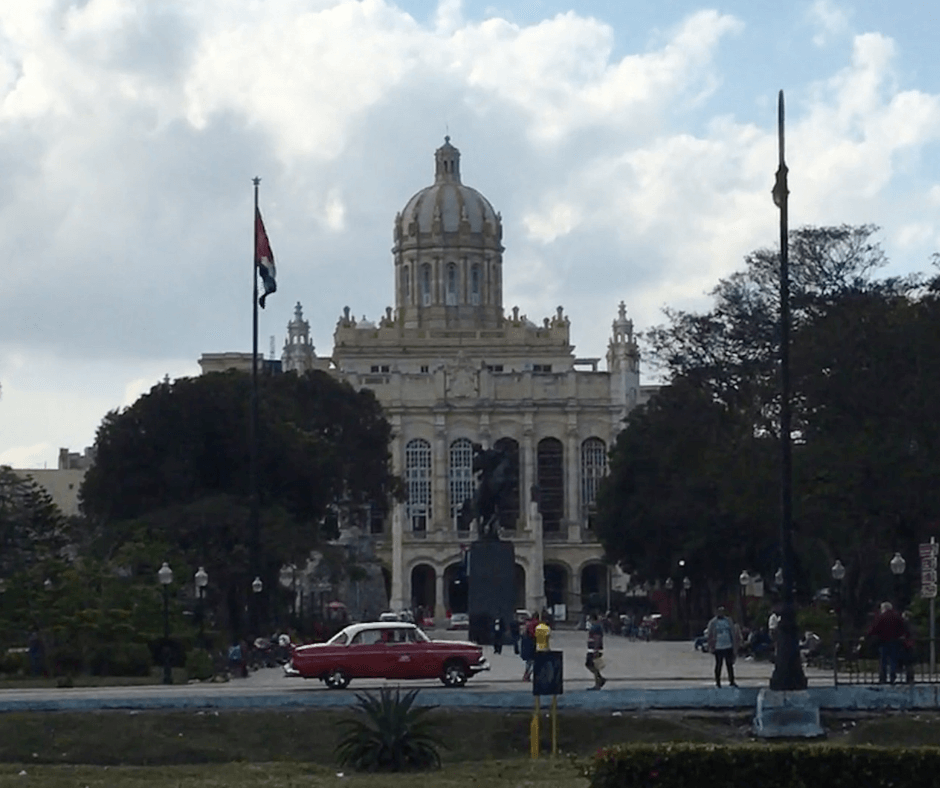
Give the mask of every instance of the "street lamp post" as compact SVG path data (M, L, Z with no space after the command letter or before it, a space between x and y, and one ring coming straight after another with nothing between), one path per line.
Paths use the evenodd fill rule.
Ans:
M739 577L739 581L741 589L741 623L742 627L746 626L747 617L746 612L746 594L748 586L752 580L746 569L741 572Z
M260 595L263 589L263 583L259 575L252 582L251 587L253 594L253 609L255 613L251 620L256 624L256 631L252 632L252 637L256 638L260 636L260 617L258 614L258 609L260 602Z
M173 579L173 571L165 560L158 572L158 582L162 585L164 606L164 641L162 647L163 669L163 684L172 684L172 674L170 657L169 636L169 586Z
M664 587L669 594L669 605L671 611L672 609L673 602L672 597L672 591L674 587L674 582L671 577L667 577L664 583Z
M837 621L837 633L836 642L833 651L833 660L834 684L838 683L837 675L838 667L838 661L841 650L842 642L841 612L842 602L842 582L845 576L846 570L841 561L837 559L831 568L831 573L832 577L835 582L835 601Z
M899 552L896 552L889 563L890 569L895 579L895 593L896 605L899 610L903 607L901 595L902 577L906 568L906 562Z
M690 597L691 581L689 577L685 576L683 579L682 584L685 595L686 620L687 638L691 638L691 604Z
M205 590L208 583L208 575L203 567L200 566L194 577L199 603L199 639L201 647L205 649L206 647L204 629L204 618L205 614L204 601Z

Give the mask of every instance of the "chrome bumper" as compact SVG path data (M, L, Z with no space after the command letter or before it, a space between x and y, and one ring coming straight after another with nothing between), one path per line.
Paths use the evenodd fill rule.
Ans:
M289 662L283 665L283 669L285 677L301 677L299 671L294 668L292 663Z
M484 671L491 670L490 665L484 657L482 660L474 665L469 666L469 671L473 674Z

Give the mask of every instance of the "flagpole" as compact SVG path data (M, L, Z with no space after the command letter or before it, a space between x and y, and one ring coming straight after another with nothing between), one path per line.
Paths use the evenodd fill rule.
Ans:
M254 213L252 219L254 231L252 278L253 282L252 308L253 312L252 357L252 371L250 405L249 438L249 487L250 503L249 526L249 559L250 563L249 582L260 576L259 558L260 540L258 482L258 307L259 303L258 284L258 218L259 206L258 201L260 178L256 176L253 180L254 188ZM251 642L260 635L256 595L250 585L246 588L249 598L249 621Z
M799 652L794 593L794 562L792 512L791 389L790 374L790 330L791 326L788 248L788 168L785 162L785 125L784 92L780 90L778 96L778 167L773 194L775 203L780 211L780 258L779 281L780 305L780 473L781 507L780 539L783 580L783 595L774 670L770 680L770 689L784 691L802 690L808 687Z

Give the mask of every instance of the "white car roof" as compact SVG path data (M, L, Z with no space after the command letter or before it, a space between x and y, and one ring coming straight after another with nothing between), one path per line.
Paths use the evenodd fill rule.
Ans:
M366 622L348 625L342 631L351 637L363 630L376 629L417 629L415 623L398 621L381 621L379 622Z

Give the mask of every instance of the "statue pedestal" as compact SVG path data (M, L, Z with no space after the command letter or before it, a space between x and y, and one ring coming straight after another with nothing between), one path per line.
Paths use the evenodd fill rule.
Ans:
M500 617L504 623L504 631L508 632L509 624L514 614L515 588L515 561L513 544L495 539L481 539L472 543L469 551L468 574L468 596L469 636L472 641L482 644L491 644L495 617Z
M759 690L753 728L754 734L761 738L812 738L824 736L826 731L821 727L819 709L806 690L790 691L778 691L766 688Z

